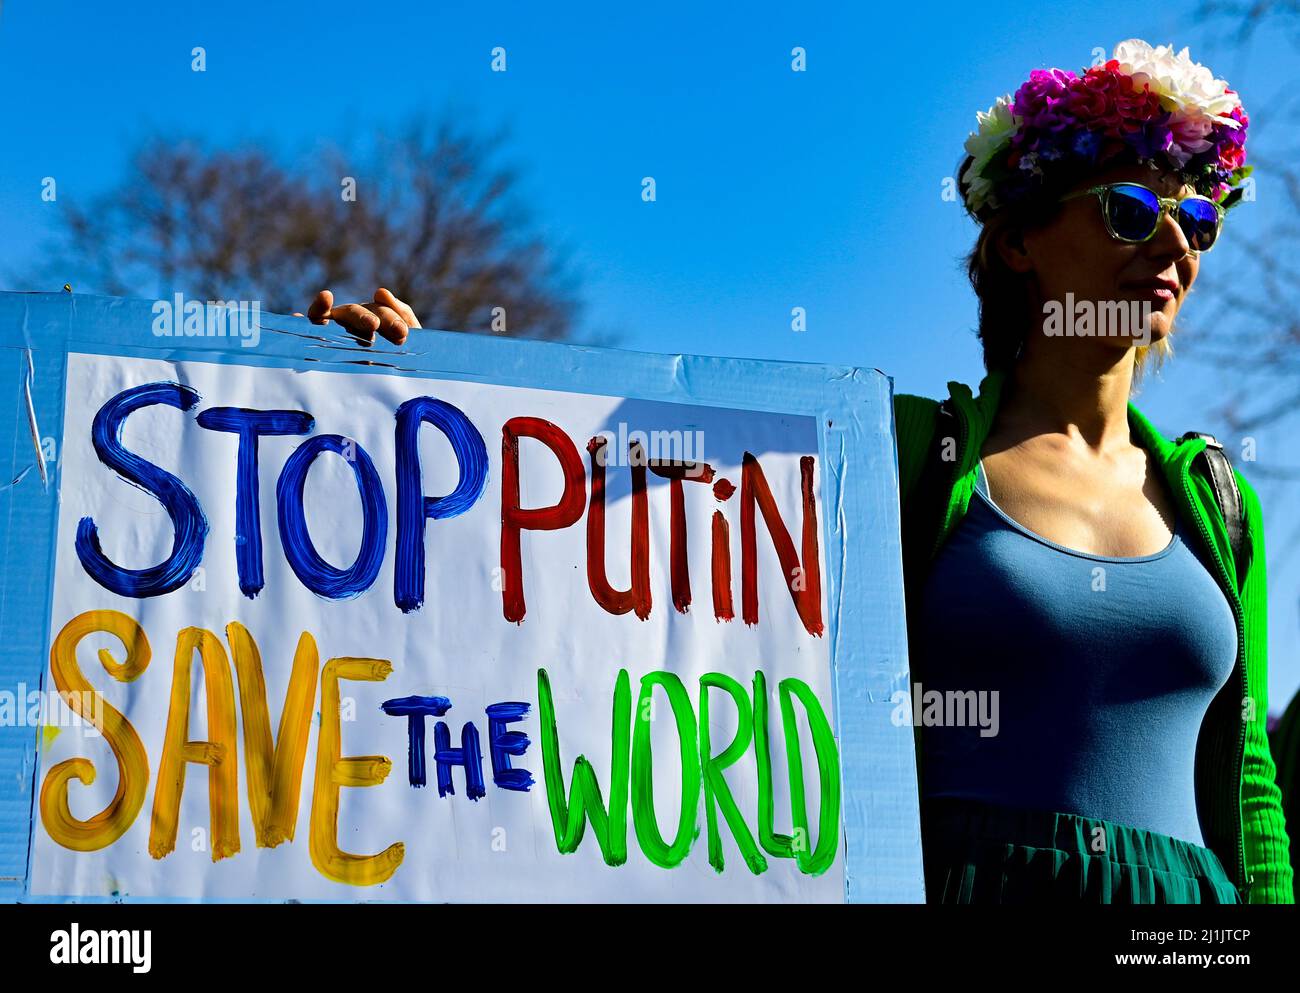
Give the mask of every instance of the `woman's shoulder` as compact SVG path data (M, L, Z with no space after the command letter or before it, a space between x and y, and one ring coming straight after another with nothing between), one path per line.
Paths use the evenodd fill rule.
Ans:
M904 494L908 493L919 475L926 454L930 449L937 423L937 414L940 402L932 398L910 394L895 394L893 398L900 492Z
M896 416L905 415L937 408L939 401L930 397L904 393L894 393L893 398Z
M926 460L932 449L936 431L940 424L939 412L942 402L938 399L909 393L895 393L893 399L895 430L898 457L900 492L905 497L919 477ZM995 409L1002 373L989 373L980 383L980 396L976 397L970 386L958 381L949 381L947 402L966 409L965 417L972 416L970 410Z

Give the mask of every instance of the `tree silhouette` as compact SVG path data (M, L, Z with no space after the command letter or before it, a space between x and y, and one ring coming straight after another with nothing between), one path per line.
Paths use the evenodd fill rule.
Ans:
M365 155L330 144L305 165L285 166L258 148L208 150L196 142L157 137L145 141L132 156L127 174L114 188L84 204L64 200L64 231L29 282L46 287L71 280L78 291L154 297L180 291L194 299L259 300L264 310L286 313L304 309L318 288L333 288L337 300L368 300L380 284L410 303L425 327L553 339L569 336L577 314L576 279L558 253L537 234L517 192L517 172L493 163L505 135L480 136L446 121L437 124L413 121L396 138L380 133Z
M1249 155L1257 178L1267 186L1251 209L1263 211L1268 221L1262 235L1250 238L1235 230L1232 239L1241 248L1243 264L1231 270L1212 273L1204 280L1216 302L1200 323L1214 330L1189 348L1189 353L1227 372L1219 413L1232 433L1245 434L1282 422L1300 410L1300 251L1300 98L1291 79L1276 93L1260 93L1250 106L1252 136ZM1203 0L1198 9L1198 19L1245 51L1256 34L1267 28L1284 34L1300 55L1300 4L1293 0ZM1300 481L1300 457L1287 462L1252 466L1252 471L1264 478Z

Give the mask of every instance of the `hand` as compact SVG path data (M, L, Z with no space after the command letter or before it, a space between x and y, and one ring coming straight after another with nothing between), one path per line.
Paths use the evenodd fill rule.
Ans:
M372 303L334 305L333 293L327 289L320 290L306 315L313 324L324 325L332 319L366 345L373 344L376 332L395 345L403 345L411 328L421 328L420 324L411 308L383 287L377 289ZM305 316L296 312L294 316Z

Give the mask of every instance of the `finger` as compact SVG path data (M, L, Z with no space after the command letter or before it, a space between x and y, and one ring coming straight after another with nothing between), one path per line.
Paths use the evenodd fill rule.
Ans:
M408 328L420 328L421 325L411 307L399 299L388 289L381 287L375 293L375 303L388 307L395 311L402 320L407 324Z
M347 330L366 344L373 343L375 334L380 324L380 318L364 306L357 304L346 304L331 309L326 316L336 321Z
M380 319L378 333L386 339L396 345L400 345L404 343L407 337L409 329L407 324L396 311L388 307L377 304L369 304L365 307Z
M321 289L308 310L308 316L313 324L324 324L328 322L328 316L333 307L333 293L327 289Z

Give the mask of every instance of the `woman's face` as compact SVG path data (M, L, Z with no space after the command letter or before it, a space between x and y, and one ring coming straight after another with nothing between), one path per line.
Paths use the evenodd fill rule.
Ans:
M1173 216L1162 214L1154 237L1138 244L1119 242L1108 234L1098 196L1086 195L1063 203L1058 216L1049 225L1024 233L1022 246L1008 262L1016 269L1034 275L1045 319L1051 312L1081 333L1080 306L1092 307L1091 336L1099 345L1124 350L1131 346L1154 343L1172 332L1176 315L1197 277L1199 261ZM1179 198L1193 192L1176 174L1138 165L1107 169L1078 184L1071 192L1106 183L1130 181L1145 185L1162 197ZM1052 333L1051 326L1045 321L1044 333ZM1134 316L1145 322L1137 325Z

